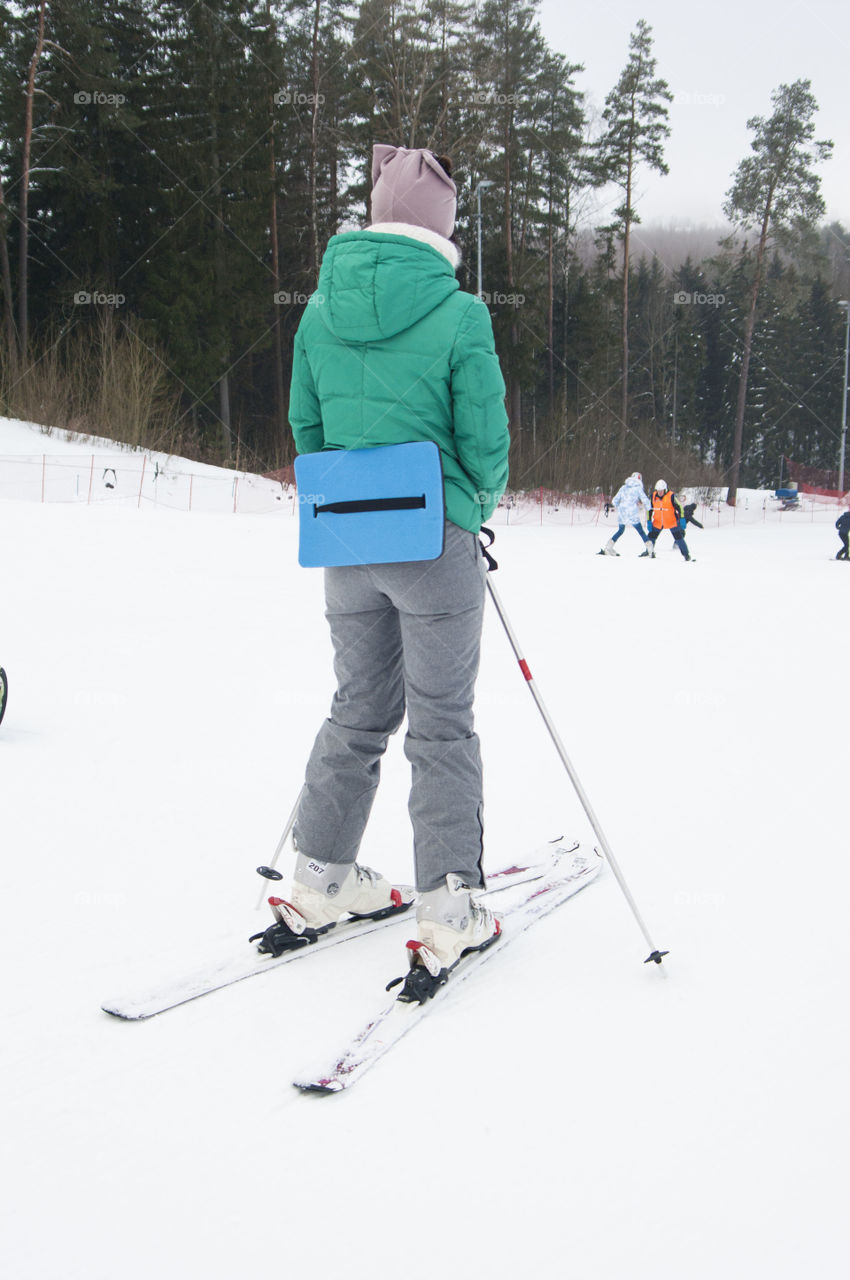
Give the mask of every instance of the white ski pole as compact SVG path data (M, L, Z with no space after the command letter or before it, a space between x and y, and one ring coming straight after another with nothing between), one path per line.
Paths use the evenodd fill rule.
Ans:
M660 966L663 956L669 953L657 949L649 933L583 787L568 756L561 739L534 681L529 666L522 653L515 633L506 614L498 593L493 585L491 573L487 573L487 586L492 600L509 640L528 688L536 704L598 841L651 951L645 962L653 961Z
M257 868L257 872L266 879L277 881L282 880L282 875L275 870L276 864L295 822L304 787L302 786L279 841L277 847L269 865L265 865ZM261 889L255 910L259 910L265 902L266 886Z

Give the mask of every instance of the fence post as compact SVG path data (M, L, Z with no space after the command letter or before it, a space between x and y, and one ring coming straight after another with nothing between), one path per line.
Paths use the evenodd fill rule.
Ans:
M42 476L42 495L41 500L43 505L45 501L45 487L46 465L46 455L43 455Z
M90 505L91 501L93 481L93 475L95 458L93 454L91 458L90 479L87 503Z
M146 453L143 457L143 464L141 473L139 493L137 505L137 509L139 509L141 504L143 484L146 466Z

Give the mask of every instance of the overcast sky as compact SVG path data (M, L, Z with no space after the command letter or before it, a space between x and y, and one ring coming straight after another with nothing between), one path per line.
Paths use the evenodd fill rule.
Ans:
M850 64L850 0L712 0L702 5L682 0L591 0L580 5L568 0L543 0L539 13L541 27L551 47L586 69L576 77L576 86L587 94L589 105L599 112L628 60L630 34L642 17L652 26L657 75L666 79L675 97L668 116L672 131L664 153L670 172L666 178L644 169L639 174L638 210L643 223L716 224L723 222L721 207L735 168L749 151L752 136L745 126L749 117L771 114L770 93L781 84L807 77L819 106L815 138L834 141L833 157L819 168L828 217L850 226L850 98L847 87Z

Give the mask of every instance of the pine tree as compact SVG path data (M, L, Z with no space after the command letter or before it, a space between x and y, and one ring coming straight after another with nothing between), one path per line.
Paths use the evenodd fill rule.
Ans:
M759 298L769 248L780 238L786 244L792 243L818 220L825 210L815 165L831 154L832 142L813 142L817 106L808 80L799 80L790 85L782 85L772 94L773 112L769 118L753 117L747 127L753 132L752 155L743 160L736 171L723 209L728 219L745 231L758 230L743 338L732 456L727 501L731 506L736 503L743 447L743 436L750 365Z
M152 43L152 30L140 5L126 2L108 10L103 0L54 0L50 5L40 88L41 109L33 141L36 175L32 198L39 234L30 254L35 296L42 300L35 319L46 324L58 298L76 325L91 321L93 309L70 311L77 293L122 292L132 307L135 281L131 267L156 236L155 223L148 218L148 203L138 196L154 187L157 172L144 131L145 105L148 94L144 65Z
M29 266L28 259L30 228L29 200L30 196L30 173L32 161L32 145L34 125L34 104L36 89L36 78L44 49L46 0L40 0L36 16L32 54L27 71L23 138L22 142L20 191L18 204L19 236L18 303L18 334L20 354L22 361L27 359L29 338Z
M159 167L157 190L161 233L146 255L146 309L158 332L167 336L171 368L185 390L186 410L202 435L211 430L229 456L241 430L237 417L240 377L250 386L253 356L271 346L270 301L272 275L268 247L269 168L268 155L271 127L265 59L260 56L269 26L262 0L209 0L203 6L159 5L156 11L162 53L155 152Z
M663 157L663 144L669 133L667 104L672 98L667 82L655 76L656 60L652 55L652 28L641 19L630 38L629 58L617 84L607 97L603 117L606 127L599 144L600 162L605 173L623 189L624 201L615 211L615 226L622 243L622 364L620 410L620 429L623 440L629 424L629 273L632 226L640 221L633 203L636 173L641 163L662 174L669 172Z
M716 348L711 339L718 315L717 294L704 269L689 258L674 272L671 284L673 293L672 324L665 337L667 365L664 426L674 444L682 444L704 458L710 453L712 377L712 353Z
M587 174L582 151L584 118L582 98L573 85L573 77L584 68L558 55L546 54L539 82L539 93L543 108L542 120L534 132L542 148L541 158L544 188L544 227L547 267L546 344L546 363L547 407L550 418L554 413L556 396L556 363L555 312L559 269L562 274L568 264L570 249L570 203L583 176Z
M539 281L537 256L528 252L545 195L541 145L537 131L548 101L541 99L539 87L545 61L545 46L536 18L536 7L521 0L485 0L478 14L476 69L482 81L476 91L479 108L482 150L489 157L481 169L501 194L501 225L488 244L498 244L502 267L501 277L492 282L507 301L495 314L494 322L506 376L511 426L514 433L522 430L522 387L532 375L536 344L540 345L545 326L535 324L532 316L518 316L519 298L539 297ZM496 205L495 191L487 202L491 217Z
M14 189L19 168L17 150L18 123L17 118L22 76L20 15L7 4L0 4L0 46L4 54L0 64L0 287L3 297L3 347L10 367L16 367L18 354L18 333L15 315L15 299L10 250L11 230L16 227Z

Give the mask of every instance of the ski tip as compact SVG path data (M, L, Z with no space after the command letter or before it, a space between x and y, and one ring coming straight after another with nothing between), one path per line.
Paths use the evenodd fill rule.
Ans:
M116 1003L115 1005L103 1004L100 1009L105 1013L113 1017L123 1021L143 1021L148 1016L146 1013L132 1012L122 1008Z
M343 1091L344 1085L337 1080L331 1079L319 1079L321 1080L303 1081L294 1081L293 1086L303 1093L311 1093L325 1096L339 1093Z

